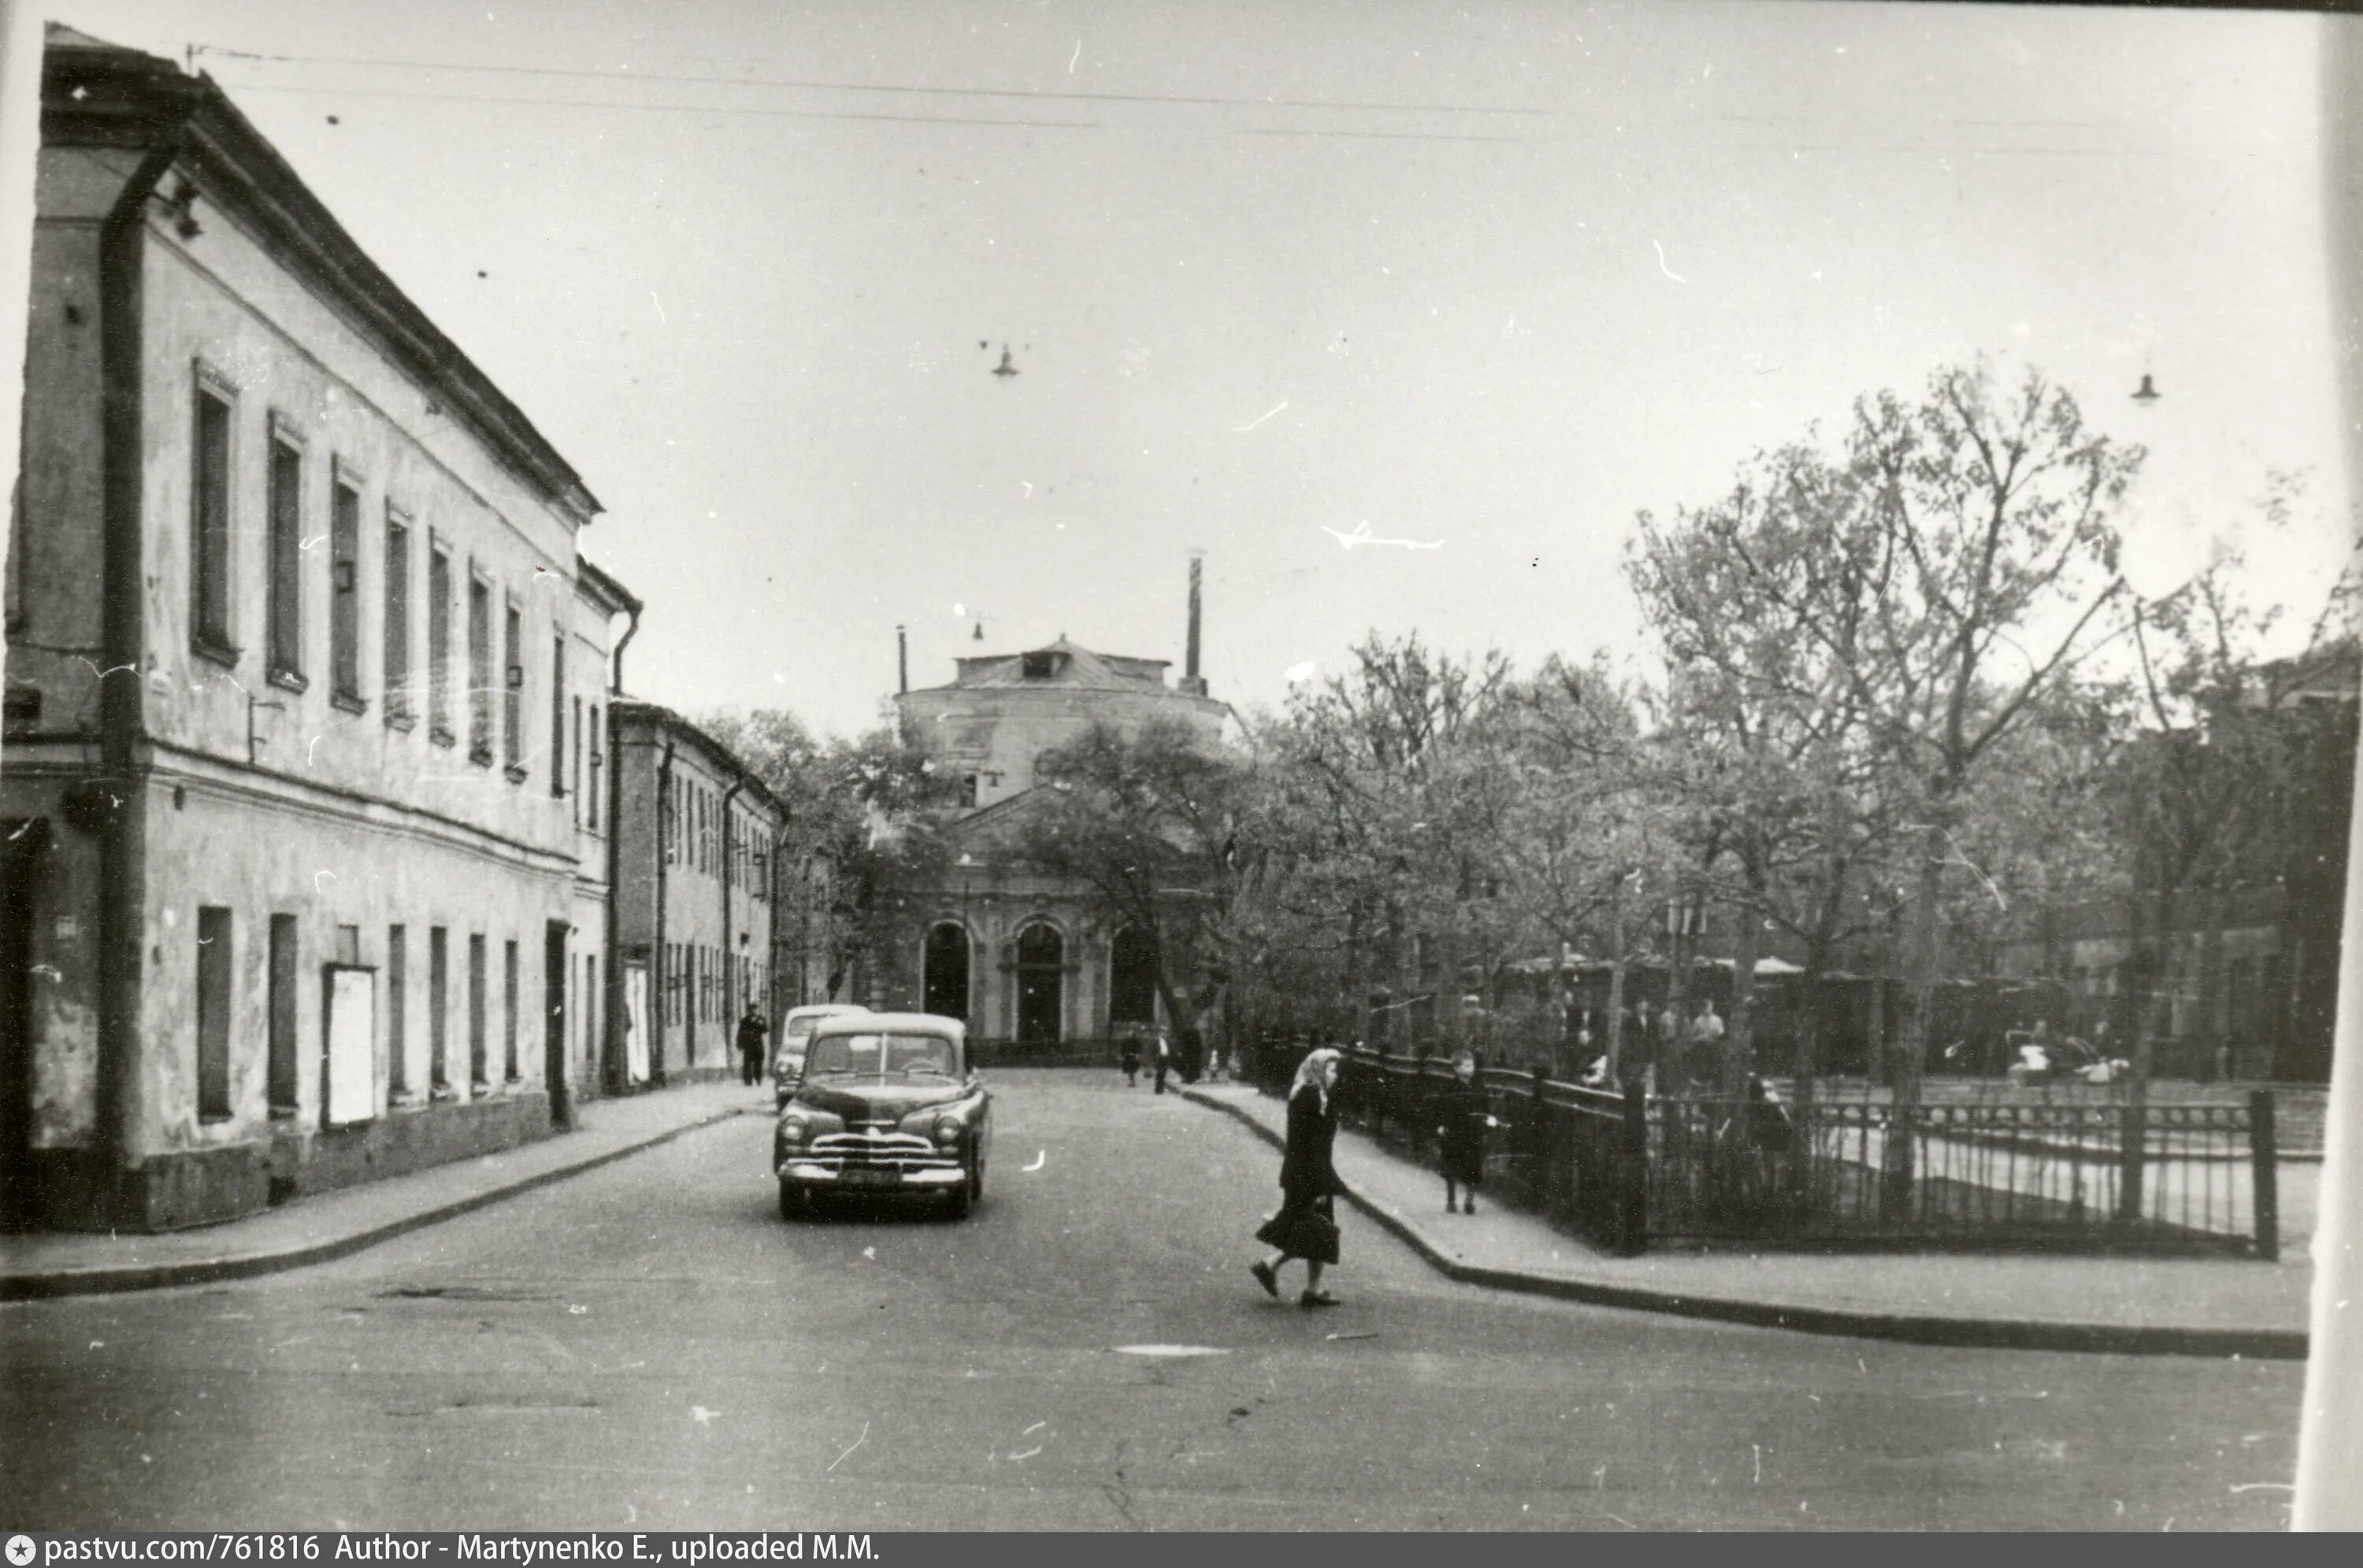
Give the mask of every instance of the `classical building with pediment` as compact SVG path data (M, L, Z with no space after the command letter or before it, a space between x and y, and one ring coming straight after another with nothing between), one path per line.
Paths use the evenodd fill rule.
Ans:
M1043 756L1104 724L1135 735L1155 720L1180 723L1215 745L1231 714L1227 704L1210 697L1199 669L1200 563L1193 559L1185 673L1170 682L1168 660L1098 653L1060 636L1045 646L961 659L950 684L900 692L896 704L904 735L958 781L941 878L896 894L901 909L872 966L871 1005L915 1009L965 1020L991 1060L1099 1053L1115 1038L1160 1026L1154 946L1146 934L1114 921L1087 888L1028 864L1022 852L1028 821L1048 801L1037 770Z

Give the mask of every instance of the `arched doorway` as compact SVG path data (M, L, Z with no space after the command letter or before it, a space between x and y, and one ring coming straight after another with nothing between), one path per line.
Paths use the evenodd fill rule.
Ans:
M1153 1025L1156 1019L1158 955L1154 936L1139 927L1126 926L1117 933L1110 947L1109 1025L1112 1034Z
M1060 1037L1064 958L1062 935L1048 923L1037 922L1024 928L1018 936L1016 952L1017 1001L1016 1037L1020 1044L1056 1043Z
M930 1014L966 1021L970 1015L970 938L964 927L948 920L933 925L927 933L923 957L923 1010Z

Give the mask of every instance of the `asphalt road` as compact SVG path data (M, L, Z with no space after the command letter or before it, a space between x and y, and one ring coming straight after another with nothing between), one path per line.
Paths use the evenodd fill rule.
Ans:
M783 1224L767 1170L768 1120L747 1116L335 1264L237 1285L0 1306L0 1528L1093 1529L2278 1528L2285 1521L2302 1371L2296 1364L1929 1349L1714 1325L1492 1293L1444 1281L1378 1229L1348 1212L1337 1310L1273 1303L1248 1277L1251 1230L1275 1199L1276 1155L1226 1117L1095 1074L1006 1072L994 1077L998 1132L985 1201L967 1222L871 1207Z

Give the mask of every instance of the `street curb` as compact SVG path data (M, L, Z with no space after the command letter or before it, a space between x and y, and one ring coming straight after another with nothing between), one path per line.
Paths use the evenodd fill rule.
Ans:
M1355 1208L1401 1240L1439 1273L1459 1282L1598 1305L1803 1332L1958 1348L2302 1361L2308 1353L2308 1336L2303 1331L2230 1330L2017 1320L1887 1313L1848 1309L1798 1306L1730 1297L1683 1296L1646 1287L1586 1282L1466 1264L1440 1250L1414 1224L1346 1187L1343 1194ZM1231 1116L1275 1148L1285 1148L1285 1138L1240 1108L1185 1087L1179 1090L1185 1099Z
M417 1230L439 1223L588 1171L742 1114L755 1113L743 1107L735 1107L618 1148L353 1233L276 1251L166 1263L57 1270L46 1273L0 1275L0 1301L39 1299L152 1289L253 1277L339 1259Z

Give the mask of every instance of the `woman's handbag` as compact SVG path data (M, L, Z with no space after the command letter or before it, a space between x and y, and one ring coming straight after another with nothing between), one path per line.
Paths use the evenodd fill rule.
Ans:
M1337 1262L1339 1235L1337 1227L1329 1211L1329 1200L1325 1198L1302 1206L1284 1207L1270 1218L1256 1233L1257 1240L1289 1256L1326 1264Z

